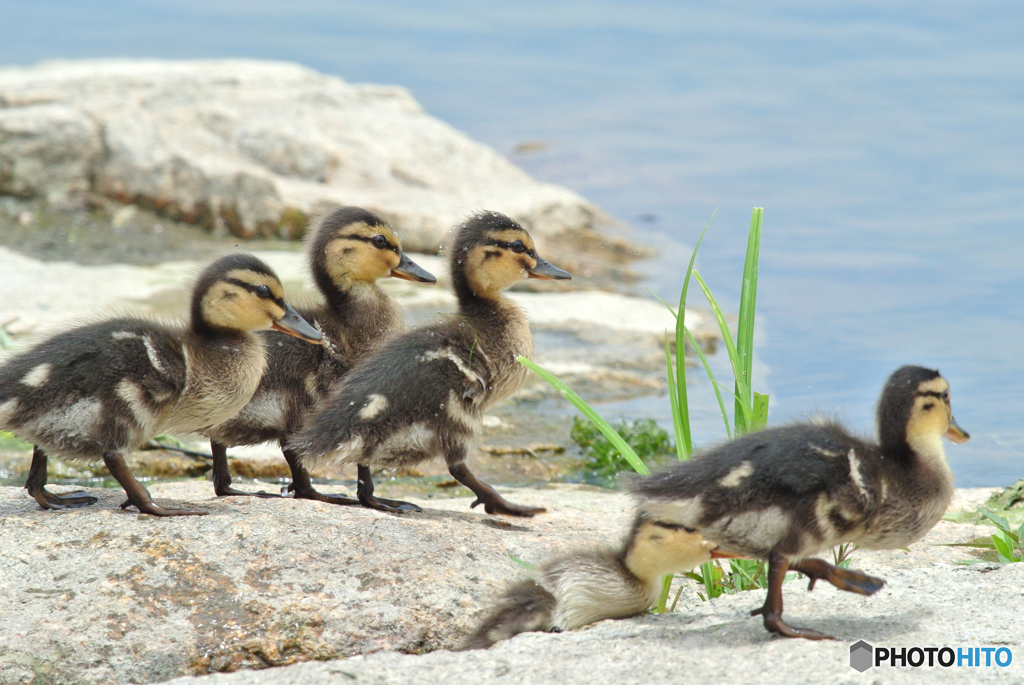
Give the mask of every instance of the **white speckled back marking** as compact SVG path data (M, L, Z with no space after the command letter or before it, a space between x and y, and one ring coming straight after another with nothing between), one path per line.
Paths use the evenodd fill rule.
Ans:
M152 366L161 374L166 375L166 370L163 366L150 336L147 335L142 339L146 350L147 356Z
M150 432L156 424L156 417L150 410L146 403L143 390L138 385L127 379L122 379L116 388L116 393L128 406L137 424L146 432Z
M370 421L388 408L388 399L383 395L375 393L368 396L366 403L358 413L359 418L365 421Z
M49 363L43 363L38 365L28 372L20 381L24 385L36 388L43 386L48 381L53 365Z
M754 470L752 463L748 461L744 461L738 466L733 469L725 476L718 481L720 486L730 488L738 486L741 482L752 474Z
M871 499L870 492L866 489L863 477L860 471L860 462L853 448L848 451L849 466L851 479L861 495L866 499Z
M430 350L419 357L419 360L424 362L439 359L445 359L453 363L462 373L473 381L481 381L479 375L466 365L462 359L450 348L440 350Z
M475 431L482 428L482 418L478 414L468 411L464 408L461 400L454 390L449 392L449 398L445 408L448 415L452 420L463 425L470 429Z

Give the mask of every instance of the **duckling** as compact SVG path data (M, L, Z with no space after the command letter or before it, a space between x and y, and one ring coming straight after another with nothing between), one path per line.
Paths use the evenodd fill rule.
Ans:
M159 516L198 515L205 513L157 506L146 489L135 480L126 465L122 454L164 431L203 431L230 418L248 402L258 385L266 363L265 342L251 331L273 328L318 344L322 337L284 301L282 286L272 270L250 254L234 254L217 259L202 272L192 292L190 325L177 327L135 318L117 318L79 327L56 335L0 365L0 427L35 445L26 488L44 510L89 505L97 500L80 492L58 495L45 490L47 455L76 460L102 460L128 495L121 508L133 505L141 512Z
M279 441L293 476L288 489L296 498L311 499L337 504L356 502L348 497L323 495L313 487L308 472L293 451L284 447L287 439L301 427L304 416L355 363L381 341L401 329L403 316L399 305L375 283L378 279L390 276L423 283L436 283L436 278L413 262L401 251L399 239L390 226L377 215L360 207L343 207L326 216L309 243L310 271L325 301L316 307L298 308L299 314L326 335L327 345L313 346L288 338L267 334L268 366L251 401L234 418L208 431L213 458L213 481L217 496L253 494L262 497L281 497L275 494L242 492L232 487L226 452L226 446L258 444L270 440Z
M635 616L655 605L666 575L688 571L709 559L730 557L691 529L639 513L621 546L614 548L581 550L557 556L544 563L538 570L535 578L521 581L510 586L499 599L496 607L465 642L461 650L484 649L522 632L572 630L600 620Z
M640 501L640 510L651 516L690 527L726 551L769 561L768 592L764 606L751 613L762 616L766 630L790 637L834 639L817 631L790 626L782 620L782 583L788 568L810 576L810 590L819 578L841 589L870 596L884 585L884 580L808 557L842 543L854 543L869 550L903 548L924 536L946 511L953 492L953 480L940 439L943 435L956 444L970 439L952 417L949 385L938 371L907 365L894 372L885 384L877 408L878 443L856 437L835 422L803 423L751 433L647 477L633 479L629 486Z
M438 455L444 456L451 475L477 495L472 507L483 504L486 512L529 517L546 510L510 504L490 486L478 480L465 465L468 441L481 429L483 412L518 389L526 379L526 369L515 360L518 355L533 356L533 339L524 313L500 291L525 278L567 280L571 275L540 258L529 234L515 221L494 211L476 215L458 227L450 252L450 268L459 311L443 321L391 338L357 365L303 430L289 444L306 464L326 458L339 463L358 463L357 495L362 506L390 512L420 511L414 504L373 497L372 469L411 465Z

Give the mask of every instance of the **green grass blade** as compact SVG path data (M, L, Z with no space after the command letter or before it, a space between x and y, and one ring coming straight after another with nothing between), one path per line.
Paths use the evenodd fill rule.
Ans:
M712 308L714 314L719 326L730 360L735 378L739 379L741 375L736 347L732 336L722 311L710 290L698 272L694 270L693 274ZM751 407L749 397L746 393L745 384L738 384L738 397L744 407Z
M516 564L528 570L537 570L537 566L529 562L517 557L513 554L509 554L509 559Z
M677 360L685 358L685 312L688 289L690 278L694 271L694 265L698 250L714 216L713 212L700 236L691 255L685 274L677 311L675 336L677 352ZM693 454L693 450L688 405L688 394L685 363L677 363L675 384L677 391L677 405L679 413L679 423L682 429L682 439L687 457ZM677 433L677 443L680 437Z
M689 432L688 420L685 421L679 406L679 399L676 392L675 377L672 358L667 333L665 339L665 352L666 358L668 387L677 455L679 460L687 460L691 454L687 452L686 441L681 437ZM681 363L685 364L685 358Z
M728 417L725 406L719 387L720 384L716 381L713 373L705 356L696 343L688 329L684 327L684 332L687 338L696 351L699 358L711 382L716 395L722 416L724 421L727 434L730 440L732 438L732 434Z
M731 569L735 575L741 576L745 583L741 581L737 589L742 590L754 589L758 587L756 582L750 573L748 573L746 569L744 569L742 564L736 563L741 560L730 560Z
M738 319L736 342L739 372L736 377L737 395L744 397L752 397L752 369L754 326L758 273L759 251L762 230L763 208L753 208L743 273ZM737 400L735 413L737 434L753 429L753 425L749 423L740 428L744 420Z
M753 408L751 424L751 431L758 431L764 429L767 425L767 421L769 405L769 396L764 394L753 392Z
M720 382L716 381L714 382L720 389L726 393L735 400L737 396L726 385ZM741 408L745 415L748 420L752 418L753 414L741 405Z
M657 602L652 613L661 614L665 613L673 575L664 576L662 580L662 589Z
M630 464L635 471L643 475L649 474L649 469L626 442L611 426L608 422L604 419L577 394L555 376L527 358L520 356L516 359L551 385L592 422Z

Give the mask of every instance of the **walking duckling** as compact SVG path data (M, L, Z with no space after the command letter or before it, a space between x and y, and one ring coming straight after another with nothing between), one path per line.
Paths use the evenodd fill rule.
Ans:
M512 504L500 496L492 487L480 481L466 468L467 443L480 430L484 411L520 388L528 371L515 360L520 355L532 357L533 341L526 317L519 307L501 295L502 290L525 278L567 280L571 275L539 258L530 235L516 221L494 211L478 214L459 226L448 257L459 311L440 322L391 338L350 372L341 385L304 429L287 445L298 452L304 464L327 458L340 463L358 463L358 501L364 506L389 512L420 511L414 504L373 497L372 469L411 465L438 455L444 456L451 475L477 495L472 507L482 503L486 512L529 517L546 510Z
M534 577L511 585L498 600L496 607L466 641L461 650L485 649L500 641L523 632L572 630L600 620L635 616L652 607L657 602L665 575L685 572L712 558L732 557L718 551L715 544L706 541L698 534L679 525L638 514L628 535L619 548L580 550L554 557L543 564Z
M34 444L33 458L25 488L45 510L90 505L97 499L80 492L58 495L45 490L47 455L74 460L102 460L128 495L121 509L133 504L140 512L159 516L198 515L206 512L166 508L155 504L146 488L135 480L126 465L122 454L164 431L202 432L234 415L248 402L258 385L266 363L265 342L252 331L272 328L318 344L322 337L285 302L280 281L267 265L249 254L234 254L217 259L202 272L192 292L190 325L179 328L137 318L118 318L76 328L56 335L0 365L0 427Z
M727 552L768 560L768 594L763 607L751 613L762 615L766 630L790 637L833 639L816 631L792 627L783 621L782 583L788 568L810 576L810 590L819 578L841 589L870 596L884 585L884 580L808 557L842 543L853 543L868 549L893 549L907 546L924 536L946 511L953 492L953 478L940 441L943 435L955 443L967 442L969 435L956 424L951 411L949 385L938 371L906 365L893 373L884 387L877 408L878 443L857 438L835 422L803 423L749 434L647 477L632 479L629 487L640 500L640 510L653 517L692 528Z
M279 441L293 476L288 489L296 498L311 499L337 504L358 503L347 497L321 494L313 486L308 472L293 451L285 447L287 439L301 427L303 419L357 360L386 338L401 330L403 317L400 306L375 283L378 279L390 276L423 283L436 283L436 278L413 262L401 250L399 239L391 227L377 215L360 207L342 207L326 217L309 242L310 272L325 301L317 306L297 308L301 316L319 329L327 338L323 346L312 346L290 338L267 335L268 366L251 400L235 417L205 433L211 438L214 489L218 496L254 494L263 497L281 497L275 494L242 492L232 487L225 447L257 444L271 440Z

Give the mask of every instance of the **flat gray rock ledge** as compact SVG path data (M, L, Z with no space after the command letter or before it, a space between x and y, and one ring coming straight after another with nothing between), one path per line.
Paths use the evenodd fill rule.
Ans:
M280 235L290 237L304 225L303 218L342 204L362 205L385 216L400 231L406 250L434 252L447 231L472 211L486 209L508 213L542 238L589 229L605 214L567 188L537 182L497 152L425 113L406 89L393 86L350 84L296 64L248 60L170 61L148 60L82 60L0 69L0 194L42 198L56 208L80 206L89 193L152 208L175 219L228 230L241 237Z
M523 572L508 555L535 562L570 546L619 540L633 511L627 496L586 486L554 486L506 491L512 501L549 507L549 513L527 521L479 514L465 498L421 500L423 514L402 516L311 502L249 498L214 499L209 482L191 481L152 486L153 495L210 511L209 516L161 519L118 510L119 490L92 490L102 501L91 507L63 512L42 512L21 488L0 487L0 682L154 683L182 676L240 669L238 673L203 677L214 682L325 683L359 681L375 683L475 683L503 676L514 681L574 683L677 682L756 672L760 682L870 682L848 667L848 645L860 639L882 646L1009 646L1022 661L1024 564L957 566L954 562L974 556L969 548L940 546L988 534L992 528L943 522L908 552L855 552L853 566L887 579L888 585L874 597L859 597L821 585L811 594L798 582L786 587L786 616L794 625L818 628L841 638L835 644L771 638L748 612L763 601L763 590L701 603L688 580L675 614L604 622L572 634L525 634L485 652L452 653L498 590ZM965 683L982 675L1018 681L1024 672L1017 660L1008 669L941 669L942 680ZM866 675L889 682L920 681L920 669L874 669ZM991 490L959 491L955 506L974 508Z

